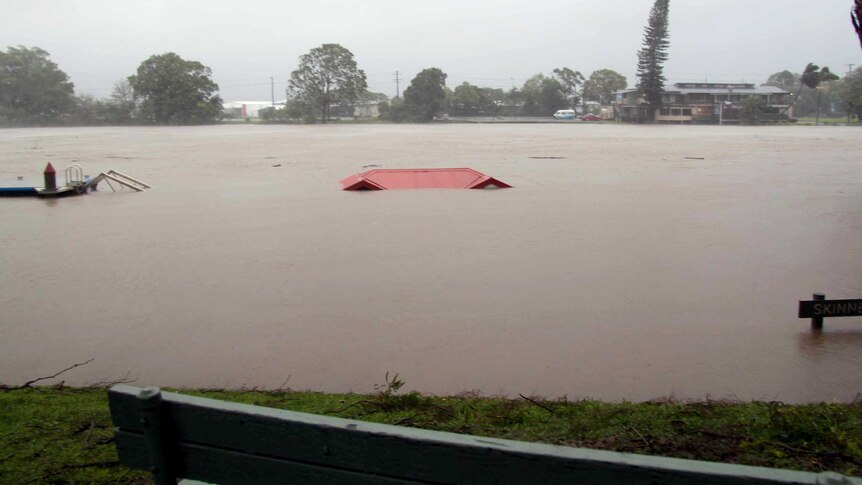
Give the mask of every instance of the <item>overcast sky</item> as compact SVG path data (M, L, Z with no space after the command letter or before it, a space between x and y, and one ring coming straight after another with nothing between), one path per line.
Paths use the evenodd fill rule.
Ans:
M270 100L270 77L275 77L275 98L283 98L286 83L301 54L324 43L338 43L352 51L368 78L369 90L396 95L395 71L400 71L401 91L422 68L438 67L447 73L450 88L465 81L482 86L509 88L522 85L529 76L566 66L588 75L594 70L608 68L618 71L633 85L637 54L653 0L288 0L0 0L0 48L17 45L42 47L76 85L76 92L108 97L115 81L134 73L139 64L150 55L171 52L209 66L225 100ZM786 69L799 73L808 62L829 66L834 72L846 73L848 64L862 65L862 50L848 19L852 0L670 0L670 57L664 68L669 81L764 82L769 74Z

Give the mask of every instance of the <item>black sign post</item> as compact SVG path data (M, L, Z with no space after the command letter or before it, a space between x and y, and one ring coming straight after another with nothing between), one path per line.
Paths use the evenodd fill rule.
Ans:
M826 300L825 294L819 293L814 293L811 301L799 301L799 318L811 318L811 324L814 329L823 329L823 317L841 317L862 316L862 299Z

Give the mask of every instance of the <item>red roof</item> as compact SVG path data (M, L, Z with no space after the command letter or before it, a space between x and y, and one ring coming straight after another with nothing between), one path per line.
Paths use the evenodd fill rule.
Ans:
M470 189L493 188L510 188L511 186L489 176L468 168L445 168L443 169L376 169L350 176L340 181L344 190L376 190L399 189L432 188L453 188Z

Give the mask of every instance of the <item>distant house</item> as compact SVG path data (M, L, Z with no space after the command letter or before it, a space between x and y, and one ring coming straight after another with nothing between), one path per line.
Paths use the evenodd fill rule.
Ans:
M753 96L761 97L766 103L766 116L777 120L781 117L786 118L786 111L791 102L792 95L785 90L772 86L759 86L747 83L675 83L672 88L664 91L662 95L662 107L654 113L656 122L675 123L738 124L740 120L740 110L742 102ZM640 122L648 119L648 106L634 88L615 92L615 119L619 121Z
M223 112L226 118L260 118L259 113L261 109L269 108L273 107L273 101L232 101L223 103ZM276 101L274 107L279 108L284 107L286 101Z
M367 102L361 102L354 105L354 111L353 116L360 119L367 118L377 118L380 116L379 107L379 102L373 101Z

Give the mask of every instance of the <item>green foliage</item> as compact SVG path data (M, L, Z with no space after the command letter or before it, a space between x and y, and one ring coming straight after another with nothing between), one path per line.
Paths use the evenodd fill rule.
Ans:
M108 104L90 95L80 95L75 98L76 105L73 112L71 122L76 125L85 125L89 126L98 125L103 125L109 123L109 115Z
M848 77L843 86L840 96L841 101L847 112L851 113L857 120L862 121L862 68L856 68Z
M217 94L218 86L211 78L211 70L199 62L185 60L175 53L168 53L160 55L154 55L141 63L137 70L137 74L129 77L128 81L134 92L134 97L140 101L141 121L162 124L192 124L211 123L220 119L222 110L222 100Z
M405 381L399 379L399 374L397 373L390 379L388 370L385 375L384 384L377 384L373 386L375 391L385 396L391 396L398 393L399 390L405 385Z
M668 24L669 0L655 0L649 17L648 24L645 28L642 48L638 53L637 75L638 79L637 89L649 106L648 114L650 121L654 119L656 109L660 108L662 103L662 94L666 79L663 73L663 64L668 58L667 50L669 46L668 35L669 37Z
M481 105L481 95L478 87L471 84L465 81L460 85L455 88L449 101L450 111L450 115L454 109L469 113L478 113Z
M827 67L820 68L812 63L809 63L806 67L800 79L802 84L811 89L816 90L822 83L840 79L834 74Z
M502 89L485 88L476 86L464 81L452 91L448 101L450 114L458 116L474 116L478 115L495 116L498 114L505 95Z
M288 100L284 108L281 110L285 119L302 121L300 122L311 124L315 123L319 120L316 115L316 107L310 100L299 98L301 99L292 99Z
M382 93L366 91L359 97L358 101L364 103L377 103L388 102L389 98L386 94Z
M584 101L584 76L578 71L574 71L567 67L553 69L554 78L560 83L563 92L568 102L568 108L574 108L579 105Z
M792 93L797 90L800 82L800 75L792 73L787 70L786 70L770 75L767 80L766 85L778 87Z
M389 102L381 102L378 106L381 119L398 123L405 122L410 120L410 116L403 100L397 98Z
M49 53L37 47L30 48L20 46L8 48L6 52L0 51L0 125L53 124L63 121L63 116L74 110L76 103L74 96L74 85L69 80L67 75L53 62L49 60Z
M595 70L584 83L584 98L588 101L595 101L603 105L610 105L614 100L614 92L625 89L628 86L626 77L610 69Z
M804 85L801 82L801 75L785 70L769 76L765 85L778 87L793 94L792 104L794 117L804 116L815 113L817 104L816 93L810 90L804 89Z
M549 116L559 109L564 109L570 107L565 88L560 81L554 78L550 78L546 77L542 74L537 74L526 81L520 93L523 100L523 114L530 116Z
M821 87L826 88L828 98L837 100L839 90L830 89L833 81L839 80L838 76L834 75L827 66L822 68L810 62L801 75L792 73L787 70L771 75L768 79L766 84L778 87L791 92L795 92L791 105L784 111L788 111L792 107L796 116L804 116L819 113L823 94Z
M147 473L128 469L120 465L116 453L105 389L76 389L59 387L55 388L34 388L0 391L0 483L78 483L101 484L124 483L146 483Z
M505 102L506 94L503 89L497 88L481 87L479 88L480 100L480 112L490 115L498 115L502 106Z
M120 124L124 124L131 123L135 118L137 114L137 103L135 99L133 88L127 79L121 79L114 84L107 108L109 113L109 117L113 123Z
M308 107L319 113L321 121L328 121L333 105L349 105L354 103L365 93L367 86L365 73L359 69L352 53L347 49L338 44L325 44L315 48L300 57L299 67L292 72L288 86L289 97L304 109ZM303 112L301 118L310 119Z
M413 392L403 393L404 380L387 373L384 384L376 386L374 395L327 394L289 390L181 390L181 393L255 405L451 432L634 453L814 471L832 470L851 475L862 475L862 405L828 403L791 406L775 402L683 402L667 400L638 403L607 403L591 400L548 400L534 396L522 396L518 399L485 398L472 394L436 397ZM0 483L148 483L148 473L126 469L117 462L105 389L54 388L0 388Z
M419 121L430 121L444 112L446 98L445 83L447 76L440 68L429 68L423 70L415 76L404 92L404 107L411 117Z
M743 101L740 112L742 122L748 124L758 124L764 121L767 108L766 101L760 96L750 96Z

